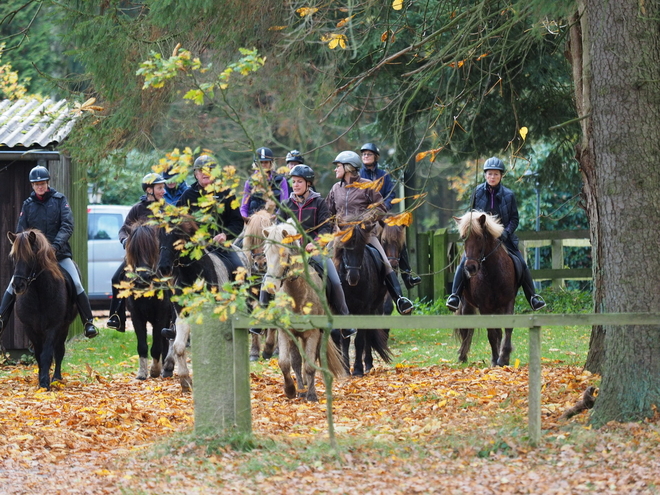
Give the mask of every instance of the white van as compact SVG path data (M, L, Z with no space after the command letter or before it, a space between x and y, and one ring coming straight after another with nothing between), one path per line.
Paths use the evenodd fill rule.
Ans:
M118 239L118 232L123 224L131 206L108 205L88 205L88 275L87 292L90 300L94 306L109 306L112 291L111 278L123 260L125 251Z

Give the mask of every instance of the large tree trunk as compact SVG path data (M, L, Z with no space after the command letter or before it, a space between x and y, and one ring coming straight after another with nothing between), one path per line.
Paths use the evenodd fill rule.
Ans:
M660 246L657 224L660 213L660 168L657 164L660 151L660 8L657 1L620 0L616 2L579 0L580 21L573 29L571 49L576 87L578 114L582 119L583 140L577 152L585 179L584 192L585 205L589 216L594 259L595 310L603 312L633 312L660 311ZM618 327L605 325L603 330L606 353L602 373L601 390L594 409L593 422L599 426L611 420L630 421L653 416L653 405L660 405L660 326L636 326Z

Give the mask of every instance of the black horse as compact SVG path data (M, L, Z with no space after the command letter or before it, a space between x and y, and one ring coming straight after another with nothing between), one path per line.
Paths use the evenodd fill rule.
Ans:
M128 304L137 340L137 350L139 357L139 370L136 378L140 380L146 380L149 349L147 334L147 323L151 323L152 331L152 342L151 351L152 363L149 374L153 379L160 376L162 371L164 377L172 376L172 369L163 370L162 365L168 353L169 341L161 335L162 328L169 327L172 319L173 308L169 296L169 291L158 288L154 279L159 259L159 236L157 227L141 222L132 225L126 245L126 255L127 277L132 289ZM149 291L154 294L148 296Z
M193 220L184 220L166 234L161 234L161 243L158 270L161 275L171 276L176 291L192 286L199 279L203 279L207 286L221 286L230 280L230 272L219 253L211 251L205 251L198 257L183 255L177 247L181 244L189 241L199 227ZM175 304L176 318L176 337L170 348L164 364L165 371L173 370L176 363L180 382L183 391L191 391L192 381L186 360L185 351L190 334L190 325L186 318L181 317L182 306Z
M45 236L38 230L30 229L18 234L10 232L7 235L12 245L10 256L15 265L12 281L12 288L16 296L15 309L17 317L24 325L27 336L33 344L39 371L39 387L50 389L50 370L54 357L55 369L52 377L53 381L61 380L61 365L65 352L65 344L68 334L69 326L77 314L75 287L70 277L59 265L55 256L55 252Z
M350 314L360 315L382 315L385 298L387 291L378 261L380 255L371 253L367 243L375 224L347 218L343 223L348 226L336 238L334 248L334 263L339 274ZM377 352L386 363L390 363L392 358L391 352L388 346L388 333L382 329L360 330L354 336L355 358L353 369L353 376L362 376L371 369L372 364L371 353L365 358L365 349L369 348ZM342 339L341 346L347 372L350 372L349 353L350 339Z

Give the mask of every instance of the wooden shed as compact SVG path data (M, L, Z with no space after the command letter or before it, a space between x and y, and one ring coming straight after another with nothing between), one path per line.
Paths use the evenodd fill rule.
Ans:
M51 176L50 186L66 195L74 214L74 234L70 240L75 260L81 271L83 281L87 280L87 191L85 170L79 170L68 157L58 151L58 145L64 141L75 124L76 117L66 100L55 101L51 100L40 101L31 97L16 101L0 100L0 290L4 293L13 273L13 266L8 256L11 248L7 235L7 231L15 231L22 204L32 191L28 178L29 172L34 166L42 165L49 169ZM1 340L3 347L13 355L19 355L29 348L29 342L19 320L13 314L9 324L2 333ZM82 333L82 326L78 319L70 329L70 335Z

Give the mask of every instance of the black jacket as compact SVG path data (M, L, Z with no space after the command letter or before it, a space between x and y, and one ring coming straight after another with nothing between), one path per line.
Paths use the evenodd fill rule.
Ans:
M64 195L49 187L42 199L38 199L34 191L23 203L16 230L19 233L31 228L40 230L46 237L55 250L58 260L73 257L69 241L74 229L74 221L72 212L67 199Z
M519 223L519 216L516 199L514 193L509 189L501 184L492 189L487 183L482 183L476 189L472 198L472 209L478 210L498 215L501 221L509 235L509 239L512 245L517 249L518 245L518 238L515 233Z
M330 214L325 201L318 192L310 191L310 195L303 205L294 200L295 195L292 193L289 199L282 203L282 207L278 212L278 216L283 222L294 216L309 235L313 238L317 238L319 235L332 232L332 226L330 221L329 223Z
M147 201L147 196L143 195L138 203L135 204L129 211L122 226L119 231L118 234L119 241L123 244L124 242L129 236L130 227L135 223L139 221L144 221L150 218L153 214L152 210L149 207L154 201Z
M215 220L220 230L215 233L222 232L226 234L228 240L233 240L241 233L244 224L243 219L238 208L232 208L231 203L235 200L235 196L222 193L214 198L218 201L224 204L224 211ZM191 213L201 209L198 205L198 201L205 193L198 182L194 182L183 194L175 206L189 206Z

